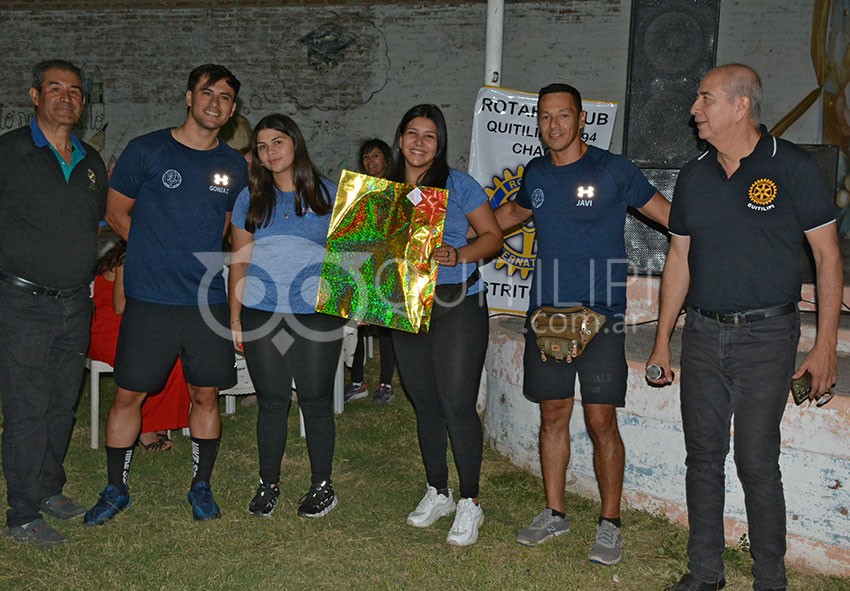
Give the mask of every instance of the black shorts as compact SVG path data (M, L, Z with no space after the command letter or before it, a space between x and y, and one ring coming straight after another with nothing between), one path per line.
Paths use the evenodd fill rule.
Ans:
M162 389L178 356L182 359L186 381L194 386L228 388L236 384L235 357L229 327L229 309L227 304L209 305L213 320L209 324L198 307L157 304L128 298L122 317L117 348L114 379L117 385L130 391L143 392L155 392Z
M525 327L524 376L523 388L525 396L533 402L567 399L575 396L576 374L580 380L582 404L612 404L618 407L625 407L625 400L628 371L625 355L625 331L621 320L616 323L610 318L602 329L587 346L582 354L570 363L556 361L550 358L543 362L534 334L530 327L530 320L526 319Z

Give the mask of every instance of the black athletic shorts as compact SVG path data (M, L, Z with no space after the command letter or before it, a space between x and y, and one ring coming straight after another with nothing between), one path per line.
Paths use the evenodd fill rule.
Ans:
M616 322L609 318L604 327L587 346L582 354L570 363L556 361L550 358L543 362L528 317L525 324L524 379L523 389L526 397L534 402L572 398L575 394L576 374L579 378L582 404L612 404L618 407L624 407L628 372L624 349L625 333L622 318Z
M178 356L182 359L186 381L194 386L228 388L236 384L235 357L229 326L229 309L227 304L209 305L208 310L212 317L204 318L201 307L165 305L128 298L122 317L117 348L114 379L117 385L130 391L143 392L155 392L162 389Z

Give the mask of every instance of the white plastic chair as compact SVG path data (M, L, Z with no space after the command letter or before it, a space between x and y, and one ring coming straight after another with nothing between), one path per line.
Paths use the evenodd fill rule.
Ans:
M85 367L90 370L90 396L91 430L90 445L91 449L97 449L99 445L99 410L100 390L99 383L101 374L104 373L110 374L114 372L113 367L106 363L101 361L96 361L86 358Z

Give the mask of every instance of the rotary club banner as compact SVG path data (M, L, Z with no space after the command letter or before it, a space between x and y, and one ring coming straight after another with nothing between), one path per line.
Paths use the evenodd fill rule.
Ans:
M503 88L485 87L480 89L476 100L471 143L469 172L485 189L494 208L514 198L519 188L525 164L533 158L544 154L544 146L539 136L537 124L537 95ZM506 234L503 250L492 262L480 269L488 289L488 303L491 314L502 313L524 315L528 307L531 274L534 268L536 247L533 222L529 221L511 234ZM617 103L583 100L583 107L587 114L581 140L603 149L609 149L617 110Z
M316 311L371 324L415 333L429 328L438 265L430 260L432 252L442 241L448 190L398 183L344 170L341 176L329 230L326 252L321 273Z

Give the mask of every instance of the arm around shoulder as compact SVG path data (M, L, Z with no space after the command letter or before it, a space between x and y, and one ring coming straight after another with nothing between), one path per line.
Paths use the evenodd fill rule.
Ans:
M656 192L645 205L637 210L642 214L661 225L665 228L669 228L669 219L671 208L671 203L658 192Z

